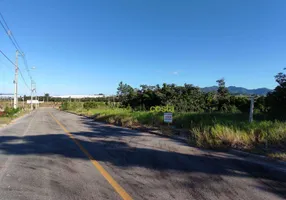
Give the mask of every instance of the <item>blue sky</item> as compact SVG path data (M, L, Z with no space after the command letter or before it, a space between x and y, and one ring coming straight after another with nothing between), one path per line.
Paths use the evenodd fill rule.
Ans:
M250 88L267 87L272 89L276 86L274 75L286 67L286 0L199 0L93 0L88 1L54 0L41 1L33 0L0 0L0 9L23 51L26 53L29 65L37 68L31 72L37 84L38 93L63 94L89 94L100 93L111 94L116 92L117 85L121 80L137 88L141 84L174 83L179 85L189 83L202 87L215 85L217 79L224 77L228 86L232 85ZM13 90L13 67L0 55L0 91L8 92ZM8 55L11 59L15 59L15 50L5 33L0 26L0 49ZM20 78L20 94L29 93ZM27 81L29 80L23 64L20 60L20 66Z

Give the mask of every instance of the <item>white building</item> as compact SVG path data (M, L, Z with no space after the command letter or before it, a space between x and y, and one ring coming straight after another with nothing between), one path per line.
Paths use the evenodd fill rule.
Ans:
M14 97L14 95L12 94L6 94L0 93L0 99L10 99Z
M100 95L67 95L53 96L50 97L54 98L70 98L75 99L90 98L96 98L105 97L105 95L104 95L98 94Z

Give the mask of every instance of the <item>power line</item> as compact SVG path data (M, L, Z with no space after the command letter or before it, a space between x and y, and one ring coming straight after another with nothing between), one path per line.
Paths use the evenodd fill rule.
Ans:
M25 67L27 72L30 79L32 80L32 76L31 76L30 72L27 61L26 57L24 56L23 58Z
M31 90L28 85L24 77L23 76L23 75L20 68L18 68L19 71L21 76L24 83L28 89L29 90Z
M0 19L0 22L1 26L2 26L12 43L18 52L20 52L21 55L24 61L24 64L27 72L30 79L32 80L32 76L31 76L30 72L25 55L19 45L17 41L9 27L1 12L0 11L0 16L2 20L5 23L3 24Z
M16 49L16 63L12 62L0 49L0 52L9 62L15 66L15 77L14 82L15 86L14 93L14 108L17 108L18 100L17 96L18 90L18 73L16 72L20 72L21 77L24 82L24 83L28 89L29 90L31 90L31 111L32 109L32 97L33 91L32 84L33 80L31 75L29 69L26 58L17 41L11 31L3 16L0 11L0 18L1 16L0 23L1 25L4 30L8 36L10 40ZM18 66L18 54L19 52L22 58L23 58L25 67L29 77L31 80L31 87L30 89L25 79L21 70ZM4 23L4 24L1 22L1 18Z
M23 78L24 83L29 90L30 90L30 89L22 73L20 68L18 66L18 69L20 73L22 80ZM6 56L0 49L0 53L14 66L17 67L11 60L8 56Z
M5 31L11 41L16 49L21 53L19 54L23 54L23 52L20 47L12 32L9 27L1 12L0 11L0 16L2 19L4 23L4 24L0 21L1 25ZM3 25L5 24L5 26Z
M11 60L8 56L6 56L0 49L0 53L14 66L16 66Z
M5 27L1 21L0 22L0 23L4 30L8 36L10 40L16 49L20 52L20 51L13 40L8 31Z
M0 63L2 63L2 65L8 68L10 68L10 66L8 66L5 62L4 63L2 59L0 59Z

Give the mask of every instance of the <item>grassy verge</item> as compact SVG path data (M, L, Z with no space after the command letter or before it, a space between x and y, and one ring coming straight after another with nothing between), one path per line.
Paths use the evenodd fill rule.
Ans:
M174 121L172 126L178 129L188 130L189 136L188 142L192 145L204 148L218 149L234 148L265 155L275 158L286 160L286 123L278 121L264 121L262 116L254 116L258 120L251 123L247 122L248 115L238 114L215 113L211 114L207 113L174 113ZM129 127L148 126L159 127L169 134L172 130L163 123L163 113L156 113L137 111L132 111L127 109L115 108L113 109L101 107L101 108L87 110L81 107L77 107L69 110L84 115L92 116L97 120L122 126Z
M10 123L11 121L24 115L30 112L28 110L24 111L25 110L19 110L18 112L11 114L13 115L5 116L1 116L0 119L0 127Z
M6 124L10 123L11 119L8 117L0 117L0 127Z

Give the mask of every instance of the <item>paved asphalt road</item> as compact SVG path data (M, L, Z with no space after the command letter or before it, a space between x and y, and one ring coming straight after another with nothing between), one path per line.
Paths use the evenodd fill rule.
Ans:
M171 199L254 199L285 199L286 189L286 180L275 180L267 170L238 160L234 157L219 156L219 153L213 153L190 147L175 140L137 131L97 123L89 119L50 108L42 108L22 118L7 127L0 129L0 199L53 199L57 200L86 199L160 199L164 200Z

